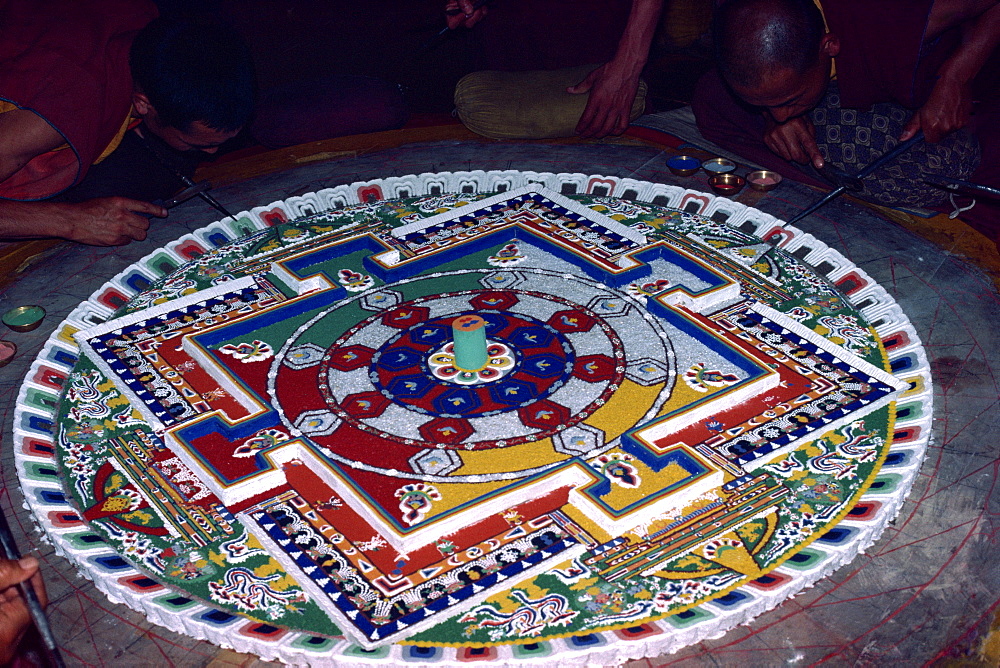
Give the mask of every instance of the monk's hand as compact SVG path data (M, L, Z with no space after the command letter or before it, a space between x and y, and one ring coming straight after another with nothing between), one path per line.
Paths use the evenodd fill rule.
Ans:
M66 205L65 223L64 232L58 236L80 243L97 246L118 246L145 239L149 225L149 216L166 217L167 212L164 207L144 201L120 197L111 197L88 200L79 203Z
M951 133L965 126L968 122L971 114L972 104L971 88L968 84L949 77L942 77L937 80L927 101L910 119L899 138L902 142L915 135L918 130L923 130L926 141L936 143Z
M467 28L471 28L483 18L487 13L487 8L485 5L475 9L472 0L449 0L445 7L446 16L446 20L448 28L453 30L462 27Z
M763 139L768 148L785 160L802 164L812 163L817 169L823 168L824 160L818 148L815 138L815 129L811 121L806 116L798 116L781 123L777 123L769 119L767 128Z
M33 557L25 557L18 561L0 559L0 665L7 665L15 656L18 643L30 624L30 614L26 603L17 585L22 582L29 581L43 606L47 604L46 592L40 575L38 561Z
M632 107L638 87L638 78L617 72L612 61L595 69L581 82L567 89L567 93L580 94L590 93L586 106L576 128L576 132L579 136L589 138L600 138L609 135L621 135L629 125Z

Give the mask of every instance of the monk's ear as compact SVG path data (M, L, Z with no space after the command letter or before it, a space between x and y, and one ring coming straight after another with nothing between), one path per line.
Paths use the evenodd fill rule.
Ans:
M139 116L144 116L148 114L152 108L152 106L147 96L141 92L137 91L133 93L132 99L133 107Z
M835 57L839 54L840 48L840 41L838 36L832 33L826 33L821 39L820 52L825 55L831 58Z

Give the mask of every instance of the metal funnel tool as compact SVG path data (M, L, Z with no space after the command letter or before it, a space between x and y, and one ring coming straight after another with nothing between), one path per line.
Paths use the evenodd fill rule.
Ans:
M1000 189L955 178L943 176L929 176L924 179L925 182L948 191L971 196L983 195L990 196L994 198L1000 198Z
M822 177L831 183L836 187L844 187L848 191L853 192L860 191L863 187L862 181L859 177L852 175L830 163L824 163L823 167L818 169L814 168Z
M913 137L899 144L890 151L884 154L858 172L854 177L850 177L852 183L856 180L859 185L861 180L877 169L906 151L919 141L923 140L924 136L922 131L918 131ZM809 215L851 188L846 185L841 185L788 221L788 225L794 223Z

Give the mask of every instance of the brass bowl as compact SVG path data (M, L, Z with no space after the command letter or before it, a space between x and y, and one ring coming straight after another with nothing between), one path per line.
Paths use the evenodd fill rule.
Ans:
M776 172L769 170L756 170L747 175L746 179L751 188L760 191L770 191L779 185L782 180L782 176Z
M702 168L711 176L726 174L735 170L737 166L736 163L725 158L713 158L702 163Z
M18 332L28 332L34 330L40 325L46 314L42 307L35 305L29 305L12 308L2 315L2 322L11 329Z
M668 168L674 175L686 177L696 173L701 165L699 159L692 156L684 155L678 155L668 159L666 163Z
M733 174L721 174L709 178L709 184L716 194L724 196L731 196L737 194L745 186L746 181L743 177Z
M8 364L13 360L16 354L17 348L13 342L4 340L0 340L0 367L6 366Z

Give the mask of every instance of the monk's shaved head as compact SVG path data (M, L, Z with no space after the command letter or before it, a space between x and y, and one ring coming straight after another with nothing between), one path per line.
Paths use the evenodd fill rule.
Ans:
M721 74L732 87L755 87L771 73L783 68L800 75L816 64L825 30L822 15L812 0L729 0L720 7L715 16L713 26L716 61Z

